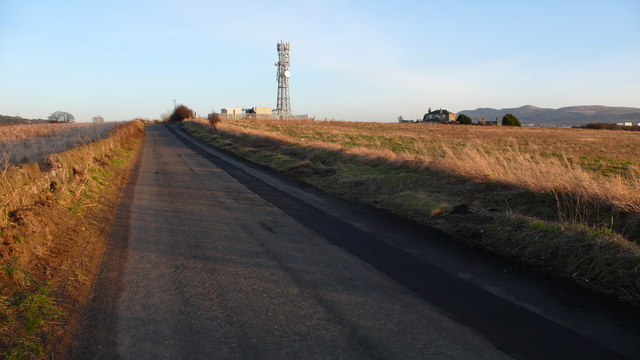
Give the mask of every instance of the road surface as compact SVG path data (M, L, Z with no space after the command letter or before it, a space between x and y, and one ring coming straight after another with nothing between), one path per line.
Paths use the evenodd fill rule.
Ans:
M348 206L293 186L285 196L265 180L251 179L246 170L215 160L162 125L148 126L143 152L134 178L123 201L94 296L71 353L71 358L126 359L465 359L550 358L548 354L557 354L559 358L622 358L621 354L513 301L508 301L463 275L452 277L429 261L428 251L419 251L404 242L401 232L392 234L396 241L385 240L384 228L379 230L381 240L360 230L367 227L367 215L346 215L336 218ZM302 206L290 194L306 200ZM367 228L375 233L375 224Z

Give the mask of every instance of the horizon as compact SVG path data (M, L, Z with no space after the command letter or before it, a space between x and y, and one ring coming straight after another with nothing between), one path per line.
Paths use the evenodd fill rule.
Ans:
M498 108L482 107L474 109L466 109L452 112L456 114L460 114L464 112L470 112L484 110L492 110L499 111L516 110L524 108L533 108L543 110L558 110L568 108L602 107L612 109L631 109L640 110L640 108L636 107L615 106L615 107L603 105L578 105L555 108L544 108L529 104L511 108ZM48 120L47 117L37 118L26 118L18 114L17 115L5 114L0 114L0 116L15 117L27 120ZM315 120L347 121L370 122L366 120L348 120L331 118L333 119L324 119L320 118ZM136 119L147 120L160 120L160 118L144 117L136 117L128 120ZM127 118L122 120L105 120L106 122L113 121L127 121ZM74 122L88 122L92 120L84 121L80 121L74 120ZM437 110L441 108L432 108L432 110ZM384 122L396 122L394 121L381 121ZM178 107L184 104L177 104ZM406 118L402 117L406 120L412 120ZM442 110L447 110L449 109L442 108ZM199 116L197 117L204 118L204 116ZM425 110L425 114L429 111L427 110Z
M213 4L204 1L158 2L144 1L118 1L103 5L70 0L63 3L5 1L0 3L0 65L4 85L0 91L0 114L45 119L56 110L71 112L82 123L99 114L108 121L127 120L137 117L155 119L172 108L173 99L202 115L226 107L276 106L276 43L280 40L291 41L291 101L293 113L354 121L394 122L397 117L415 118L431 107L457 112L482 108L516 108L527 105L555 109L574 106L640 107L640 70L635 62L640 52L636 42L640 35L640 3L632 1L588 2L555 2L515 3L492 1L480 4L468 1L446 2L327 1L310 4L267 4L251 1L228 4Z

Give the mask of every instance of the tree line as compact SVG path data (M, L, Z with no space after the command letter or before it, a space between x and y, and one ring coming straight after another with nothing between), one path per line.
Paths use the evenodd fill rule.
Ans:
M47 120L51 123L71 123L75 121L74 117L71 113L63 111L56 111L49 115ZM104 123L105 121L103 117L98 115L91 118L93 123Z
M520 127L521 125L520 121L519 121L515 115L508 113L503 116L502 121L502 125L505 126L513 126ZM461 124L471 125L472 124L472 120L468 115L464 114L460 114L456 117L456 121L457 121Z

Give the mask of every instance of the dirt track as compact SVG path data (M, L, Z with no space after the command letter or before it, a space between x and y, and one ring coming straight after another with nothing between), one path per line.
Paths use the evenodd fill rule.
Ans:
M227 173L191 149L162 126L149 126L137 177L125 198L93 302L72 353L72 358L175 359L243 358L248 359L349 358L417 358L495 359L508 357L485 336L484 331L467 327L431 304L383 274L374 261L370 265L319 235L323 231L312 231L241 184ZM569 331L559 330L531 314L538 323L533 328L537 331L548 326L580 344L592 345L592 354L616 354ZM520 354L513 341L502 348L521 357L535 358L535 352L527 351L527 342L520 344ZM495 300L480 290L473 293L489 302ZM480 307L467 312L483 312ZM411 289L419 294L422 289Z

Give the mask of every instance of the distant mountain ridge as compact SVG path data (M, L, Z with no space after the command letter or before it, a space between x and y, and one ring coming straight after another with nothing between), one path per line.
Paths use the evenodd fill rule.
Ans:
M515 108L493 109L495 108L479 108L475 110L464 110L459 112L470 117L475 121L479 120L483 118L488 121L502 118L505 114L510 113L516 116L523 125L528 124L532 124L536 126L566 126L583 125L589 123L602 122L606 123L629 122L633 122L635 126L640 120L640 108L628 107L612 107L596 105L563 107L558 109L542 108L530 105L526 105L521 107Z

